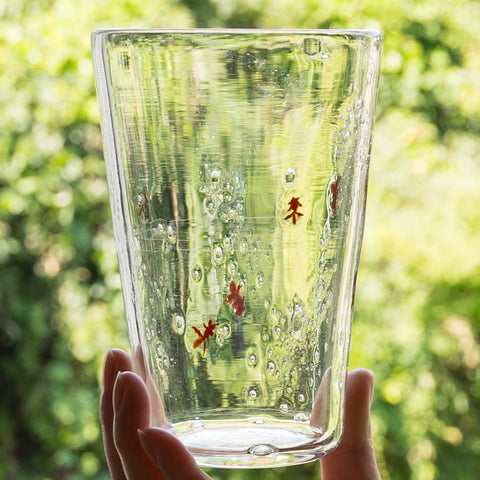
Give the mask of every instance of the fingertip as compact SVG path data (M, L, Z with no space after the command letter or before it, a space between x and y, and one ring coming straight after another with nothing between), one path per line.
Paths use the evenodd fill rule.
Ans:
M368 398L368 403L370 407L373 400L375 379L374 372L370 370L363 368L358 368L348 373L347 380L347 388L353 391L355 396L360 396ZM348 396L348 390L347 393Z
M139 429L147 428L150 422L150 402L147 389L142 379L135 373L131 371L119 372L115 382L113 397L114 418L113 425L113 441L122 463L126 478L159 479L158 471L148 459L137 433Z
M109 348L109 354L113 359L116 366L119 371L132 371L132 359L130 355L123 350L119 348Z
M115 382L113 394L113 405L116 417L121 418L144 418L149 421L149 416L144 414L150 411L150 404L147 389L141 377L132 371L120 371L117 375Z
M104 358L103 369L103 387L113 386L113 383L115 379L116 374L115 361L114 355L112 349L108 349L108 350Z
M114 410L113 399L116 379L120 370L127 370L130 368L129 355L118 349L109 349L105 356L103 368L103 382L99 405L99 413L102 430L103 443L107 462L112 478L120 480L125 478L123 467L115 445L113 432L114 426Z
M371 444L371 419L370 410L373 396L374 386L374 374L369 370L363 368L359 368L348 373L346 382L344 428L342 439L340 444L335 452L337 453L355 450Z
M137 431L140 441L145 452L152 462L161 472L164 476L170 480L182 480L186 478L190 480L205 480L210 479L198 466L192 455L179 439L162 428L151 428L141 429Z
M117 375L119 372L132 370L132 362L130 356L123 350L116 348L110 348L105 355L103 369L103 387L112 389Z
M379 480L380 476L376 464L371 432L371 424L370 409L373 397L374 387L374 374L370 370L359 368L348 373L346 385L345 415L343 436L338 448L321 460L322 478L335 480L355 478L359 480Z

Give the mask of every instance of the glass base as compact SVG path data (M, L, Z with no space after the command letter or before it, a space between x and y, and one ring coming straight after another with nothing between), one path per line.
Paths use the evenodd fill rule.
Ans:
M306 463L321 458L336 448L339 439L326 434L306 423L255 417L255 418L236 420L196 420L174 424L174 430L176 435L191 452L200 466L219 468L237 468L241 469L252 468L282 467Z

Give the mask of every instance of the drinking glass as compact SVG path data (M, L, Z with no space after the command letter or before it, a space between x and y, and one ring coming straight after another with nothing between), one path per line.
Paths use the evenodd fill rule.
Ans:
M363 227L372 122L377 89L382 39L379 31L345 30L165 29L102 29L94 32L92 45L116 244L131 346L137 369L150 389L154 425L172 431L188 448L201 466L248 468L291 465L318 459L338 446L342 432L344 397L354 293Z

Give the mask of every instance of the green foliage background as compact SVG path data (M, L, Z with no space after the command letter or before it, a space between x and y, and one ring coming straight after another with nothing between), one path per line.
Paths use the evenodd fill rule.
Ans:
M382 28L385 35L384 57L371 168L366 227L352 340L351 367L365 366L376 373L376 393L373 406L375 447L384 479L477 479L479 474L480 434L480 61L480 2L476 0L373 0L361 2L340 0L99 0L0 0L0 390L0 479L107 479L97 412L100 370L104 352L110 346L128 347L112 230L90 53L90 33L93 28L111 26L183 26L320 27ZM209 471L215 479L258 479L319 478L318 464L262 471Z

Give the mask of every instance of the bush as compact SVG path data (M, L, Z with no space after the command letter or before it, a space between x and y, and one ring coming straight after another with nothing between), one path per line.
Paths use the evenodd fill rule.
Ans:
M108 478L97 417L99 374L105 348L128 345L113 239L90 54L90 31L99 26L176 26L345 27L382 28L385 33L384 59L371 170L367 220L352 341L351 366L364 366L376 372L377 391L373 408L376 449L384 479L476 479L475 459L480 452L480 385L479 370L480 298L479 176L480 162L480 40L480 3L463 0L351 2L192 0L104 0L90 3L79 0L19 0L3 4L0 13L0 164L0 365L3 393L0 403L0 478L47 479ZM317 464L303 467L251 472L213 471L214 478L311 478L319 473Z

